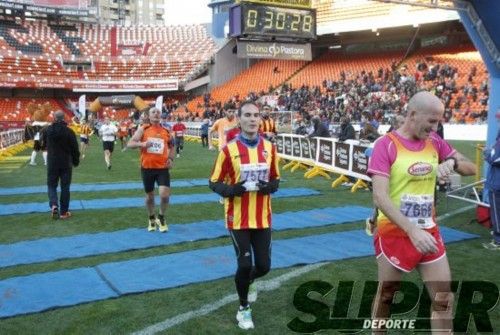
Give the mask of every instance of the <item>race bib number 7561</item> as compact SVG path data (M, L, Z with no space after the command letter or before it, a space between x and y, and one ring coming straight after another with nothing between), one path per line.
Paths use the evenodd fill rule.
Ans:
M248 191L254 191L258 189L256 185L259 180L264 181L269 181L269 166L265 163L257 163L255 164L242 164L240 167L240 181L247 181L244 185Z

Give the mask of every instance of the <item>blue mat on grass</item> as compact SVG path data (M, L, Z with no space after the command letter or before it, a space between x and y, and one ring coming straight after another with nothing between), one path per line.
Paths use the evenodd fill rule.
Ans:
M116 190L143 189L143 182L124 182L120 183L105 183L83 184L71 184L71 192L90 192L101 191ZM40 193L47 193L47 185L40 185L38 186L19 187L7 188L0 188L0 196L9 195L18 195ZM171 181L171 187L174 188L186 187L203 186L208 186L208 181L207 177L202 179L197 179L175 180Z
M93 268L83 268L11 278L0 281L0 317L8 317L93 301L97 301L132 293L136 293L169 288L223 278L234 275L235 267L234 250L232 246L223 246L133 260L101 264ZM272 268L277 269L296 265L368 256L373 255L372 238L367 236L363 230L356 230L273 241ZM446 243L475 238L475 235L443 227L441 230Z
M208 220L200 222L187 224L170 224L168 234L156 234L149 232L144 228L135 228L117 231L49 238L0 245L0 267L37 263L109 253L140 249L191 241L216 238L228 235L223 220ZM372 209L358 206L347 206L343 207L316 209L281 213L273 215L273 230L297 229L345 223L362 220L371 215Z
M70 203L70 210L95 209L104 209L121 208L140 207L144 207L144 197L130 197L126 198L103 199L81 200L72 200ZM49 213L48 201L46 202L25 203L7 204L0 204L0 216L5 215L36 213ZM203 193L197 194L174 195L170 197L170 204L189 204L205 202L215 202L219 201L219 196L214 193ZM287 197L295 197L315 195L321 194L318 191L306 188L281 188L273 196L274 198Z

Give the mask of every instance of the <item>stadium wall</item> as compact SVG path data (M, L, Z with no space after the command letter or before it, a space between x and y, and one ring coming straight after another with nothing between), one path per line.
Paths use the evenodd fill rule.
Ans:
M216 53L214 63L210 68L210 89L220 85L228 81L239 74L253 63L248 59L236 58L236 43L234 39L232 39Z

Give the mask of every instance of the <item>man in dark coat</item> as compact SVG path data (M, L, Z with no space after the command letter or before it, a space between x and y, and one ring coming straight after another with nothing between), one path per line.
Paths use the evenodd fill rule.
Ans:
M314 128L313 133L308 136L312 137L330 137L330 134L328 128L321 121L319 117L313 117L312 119L312 123Z
M351 139L356 139L355 131L354 128L350 122L350 120L348 116L345 116L341 117L341 130L339 136L339 140L341 141L345 141Z
M47 180L49 203L53 219L66 219L72 216L69 211L70 195L70 186L72 175L72 166L79 166L79 160L80 154L75 133L69 128L64 120L64 113L58 110L54 115L54 123L48 127L44 135L47 146L48 157L47 162ZM57 188L60 179L61 187L60 201L58 201Z

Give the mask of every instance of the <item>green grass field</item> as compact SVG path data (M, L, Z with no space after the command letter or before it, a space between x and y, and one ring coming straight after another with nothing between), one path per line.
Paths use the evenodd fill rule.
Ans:
M126 334L135 332L206 305L212 306L221 299L235 292L233 277L176 288L131 295L123 297L0 320L0 334ZM297 316L307 322L313 322L315 317L297 310L293 303L294 293L300 285L313 280L325 281L336 287L339 281L352 280L361 285L366 280L376 280L376 265L373 256L328 263L316 269L282 282L280 286L259 294L259 299L253 306L253 316L256 328L251 334L295 334L286 325ZM147 220L145 208L124 208L126 209L74 211L71 220L53 221L48 213L4 216L0 216L0 243L4 244L47 237L57 237L84 233L107 232L136 227L146 229ZM499 286L498 265L499 254L482 248L481 243L489 240L489 230L469 221L475 217L474 209L441 220L440 224L480 235L481 238L447 245L454 280L469 281L486 280ZM353 204L371 207L371 193L363 190L353 194L346 187L330 188L331 182L322 177L309 180L303 179L303 171L282 171L283 187L308 187L320 191L321 195L302 198L277 199L272 202L274 213ZM228 237L216 239L182 243L175 245L38 264L0 268L0 280L16 276L90 266L108 262L132 259L222 245L231 245ZM113 169L106 171L100 144L94 137L88 155L73 172L73 183L91 183L140 181L138 152L131 150L123 152L116 150L113 157ZM235 316L238 303L233 301L205 315L187 320L160 332L162 334L243 334L236 325ZM36 167L27 165L29 152L25 151L12 160L0 162L0 188L39 185L46 184L46 172L40 158ZM216 153L202 148L199 144L187 143L182 157L176 160L171 173L172 180L192 178L208 178ZM170 207L167 215L169 224L181 224L223 218L223 208L217 203L213 204L175 205ZM355 223L273 233L273 240L363 228L364 221ZM72 193L72 199L109 198L131 196L143 196L143 190ZM13 196L0 196L0 204L48 201L45 193ZM447 201L443 194L438 194L438 216L455 211L470 205L456 200ZM475 159L475 145L471 142L452 142L456 149ZM500 307L496 307L488 312L494 333L500 334ZM172 188L172 194L209 193L208 187ZM263 280L270 280L302 267L271 271ZM314 296L325 304L334 305L336 289L324 297ZM349 314L355 316L361 304L359 295L352 299ZM405 278L419 284L417 273L412 273ZM477 333L475 323L471 321L467 333ZM336 330L322 330L320 334L337 334Z

